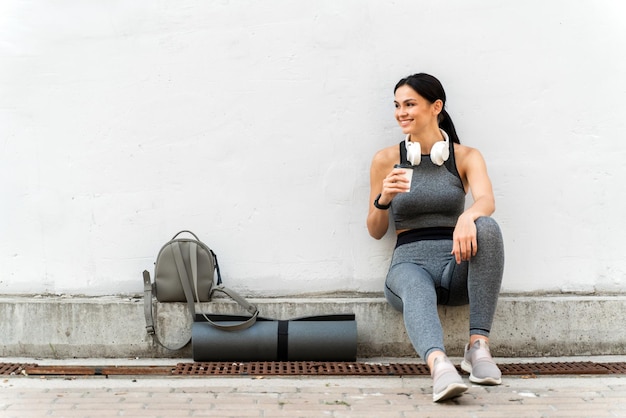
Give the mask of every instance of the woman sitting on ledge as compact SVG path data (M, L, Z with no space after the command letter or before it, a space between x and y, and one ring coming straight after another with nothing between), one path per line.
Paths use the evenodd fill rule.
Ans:
M384 288L387 300L396 309L402 312L408 335L419 356L426 361L433 377L433 401L441 401L461 395L468 388L447 356L443 342L443 332L436 305L470 305L469 337L461 367L470 374L469 381L492 386L501 383L501 373L490 354L489 337L502 280L504 259L503 240L498 224L490 217L495 209L493 191L484 160L479 151L460 144L452 121L445 109L446 96L442 85L435 77L421 73L400 80L395 87L395 117L406 137L405 141L378 151L373 159L370 175L371 187L367 227L371 236L379 240L387 233L390 215L395 223L397 240ZM468 188L472 191L473 204L465 210L465 199ZM411 180L405 175L413 173Z

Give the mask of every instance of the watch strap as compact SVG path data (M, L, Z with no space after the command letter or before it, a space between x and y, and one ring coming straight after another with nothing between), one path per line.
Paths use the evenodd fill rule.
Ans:
M374 201L374 206L379 209L382 210L386 210L390 208L391 204L391 202L388 204L384 205L379 203L379 200L381 196L380 192Z

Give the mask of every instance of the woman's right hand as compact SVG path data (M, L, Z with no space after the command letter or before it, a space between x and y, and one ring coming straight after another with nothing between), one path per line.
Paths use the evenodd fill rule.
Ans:
M405 174L407 169L399 168L394 168L383 180L382 184L381 195L378 202L382 205L388 205L398 193L408 192L410 188L410 183Z
M376 239L381 239L387 232L389 225L389 211L378 208L373 204L377 196L379 205L386 205L390 203L395 196L399 193L408 191L409 185L407 181L403 175L405 170L400 168L393 167L400 158L399 147L396 145L385 148L376 153L372 161L370 172L370 194L369 207L367 221L367 227L370 235Z

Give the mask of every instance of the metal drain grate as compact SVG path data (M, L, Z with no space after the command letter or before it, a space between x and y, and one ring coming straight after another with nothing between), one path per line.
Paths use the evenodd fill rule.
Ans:
M97 366L48 366L28 365L23 367L23 370L26 375L48 375L53 376L57 375L66 376L126 376L143 375L164 376L171 375L173 368L170 366L108 366L101 367Z
M607 373L612 374L626 374L626 363L618 362L611 362L607 363L601 363L601 366L605 367L609 372Z
M540 363L518 364L500 364L499 366L503 375L560 375L583 374L608 374L612 373L610 369L599 363L589 362L557 362L555 363ZM615 372L622 373L626 372L623 364L621 370L615 367Z
M263 375L348 375L371 376L401 376L406 375L429 376L430 372L425 364L406 364L402 363L394 364L350 363L336 362L262 362L256 363L208 362L206 363L179 363L172 373L174 375L248 375L252 376ZM608 374L626 374L626 363L562 362L554 363L530 363L498 364L503 375L560 375L593 374L597 375ZM466 373L458 367L459 372Z
M430 376L429 371L425 364L397 363L388 364L357 362L294 362L213 362L179 363L175 366L41 366L34 364L16 364L0 363L0 375L53 376L220 376L224 375L237 376L288 376L293 375L344 376ZM551 363L510 363L498 364L504 375L538 376L543 375L593 375L626 374L626 363L564 362L555 362ZM460 373L465 373L458 367Z
M25 367L30 367L35 365L29 364L24 364L4 363L0 363L0 375L17 375L21 374Z
M341 362L251 362L247 363L229 362L207 362L205 363L179 363L171 374L178 375L242 375L246 376L269 375L358 375L362 376L401 375L430 375L426 365L418 364L384 364Z

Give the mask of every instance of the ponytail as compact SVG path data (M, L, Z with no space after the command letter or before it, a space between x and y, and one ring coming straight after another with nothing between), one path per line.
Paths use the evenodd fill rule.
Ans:
M438 120L438 124L440 128L448 134L449 138L452 142L460 144L460 141L456 132L456 130L452 120L450 116L444 108L439 115Z

